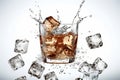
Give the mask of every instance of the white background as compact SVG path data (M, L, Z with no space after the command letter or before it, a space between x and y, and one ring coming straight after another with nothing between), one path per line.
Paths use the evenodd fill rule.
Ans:
M56 8L59 12L60 18L62 22L69 23L71 23L73 18L74 17L81 2L81 0L38 0L10 0L0 0L0 80L13 80L18 77L24 75L29 76L28 80L37 80L37 78L31 78L27 72L32 62L37 58L35 58L39 53L40 55L39 44L39 39L35 37L38 32L38 27L34 24L36 24L35 21L30 18L30 13L29 8L33 8L34 10L34 6L36 3L39 4L40 8L41 9L43 18L44 18L50 15L57 17L56 14ZM83 33L84 34L79 36L78 44L78 48L82 47L86 50L88 51L86 55L90 57L90 61L88 58L88 62L93 62L95 58L100 57L108 64L108 68L99 76L99 80L120 80L120 75L119 77L120 72L119 66L120 68L119 60L120 62L119 54L120 34L119 36L120 26L120 15L119 17L120 11L120 0L86 0L86 1L81 10L80 16L84 16L92 14L92 18L88 18L83 21L79 26L79 34ZM17 70L18 71L13 71L8 63L8 60L12 57L18 54L14 52L15 40L18 39L24 39L24 38L28 39L30 42L27 53L22 55L23 58L25 62L25 66L24 67ZM95 33L101 33L103 42L103 47L97 49L91 50L88 48L84 38L88 35L93 34ZM63 75L58 77L62 78L59 80L74 80L71 78L75 77L70 75L67 76ZM91 33L87 32L91 30ZM40 79L43 80L43 78Z

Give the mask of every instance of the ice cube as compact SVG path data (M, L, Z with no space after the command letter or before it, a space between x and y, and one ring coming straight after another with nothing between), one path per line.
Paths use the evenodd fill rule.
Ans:
M63 51L66 56L73 57L74 56L74 52L71 50L67 48L66 47Z
M73 41L74 37L72 33L70 32L66 34L65 35L63 41L64 46L65 45L72 46Z
M57 41L57 39L53 36L48 36L50 37L46 37L45 42L46 45L55 45Z
M54 71L53 71L51 72L50 72L44 75L45 80L58 80L58 79Z
M57 51L56 50L55 46L46 46L47 50L48 51L53 52Z
M36 61L34 61L29 69L28 73L38 78L39 79L40 79L43 72L45 68L45 67L41 65L41 64Z
M74 80L84 80L81 78L77 78Z
M90 73L84 74L83 79L84 80L98 80L99 74L99 72L95 71Z
M43 26L47 32L51 32L55 29L61 24L51 16L50 16L48 17L47 17L43 23Z
M44 46L43 48L43 52L47 54L45 55L49 55L51 53L55 53L56 49L55 46Z
M23 67L25 64L20 54L17 55L13 57L14 58L9 59L9 62L13 70L17 70L19 68Z
M87 63L88 62L83 62L80 66L78 71L84 73L89 73L89 72L91 68L91 64Z
M99 57L97 58L96 59L93 64L93 68L99 71L100 75L101 74L103 70L107 68L108 65Z
M54 46L44 46L43 49L42 49L46 57L50 59L56 58L57 54L56 53L56 47Z
M21 76L21 77L14 79L17 80L27 80L26 76Z
M88 44L88 45L91 49L98 48L104 45L103 44L101 37L101 34L100 33L96 33L98 34L91 35L87 37L86 36L86 40Z
M60 34L68 32L66 31L71 28L71 26L65 25L60 25L59 28L58 28L55 29L51 32L55 34ZM62 27L61 28L61 26L62 26Z
M14 52L21 53L27 53L28 46L29 42L28 40L23 40L17 39L15 45L15 47Z
M99 75L99 71L96 70L92 67L93 65L86 62L84 62L80 65L79 70L79 72L83 73L83 80L97 80Z

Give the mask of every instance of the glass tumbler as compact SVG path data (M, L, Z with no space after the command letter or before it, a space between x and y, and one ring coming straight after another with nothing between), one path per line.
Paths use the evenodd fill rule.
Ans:
M78 25L76 24L64 24L60 23L52 17L50 16L51 17L47 17L44 22L40 24L39 28L40 36L39 35L40 40L40 44L42 55L43 61L47 63L52 63L57 64L57 63L59 64L70 63L74 61L75 60L76 48L77 44L78 32Z

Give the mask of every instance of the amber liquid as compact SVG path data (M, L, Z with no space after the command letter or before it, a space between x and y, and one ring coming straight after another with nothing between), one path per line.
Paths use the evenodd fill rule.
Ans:
M40 38L41 47L44 57L52 60L61 60L73 58L75 57L75 53L77 41L77 37L79 37L77 35L71 32L67 32L69 33L61 34L48 34L44 36L41 35Z

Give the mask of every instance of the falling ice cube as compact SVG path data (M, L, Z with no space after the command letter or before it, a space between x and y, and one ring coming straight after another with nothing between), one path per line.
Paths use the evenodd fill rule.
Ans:
M100 75L101 74L103 70L107 68L107 64L100 58L99 57L94 61L93 66L93 68L99 71Z
M27 53L28 46L29 42L28 40L23 40L17 39L15 45L15 47L14 52L21 53Z
M53 71L51 72L50 72L44 75L45 80L58 80L58 79L54 71Z
M38 78L39 79L40 79L43 72L45 68L45 67L40 64L36 61L34 62L33 62L28 72L30 74Z
M17 80L27 80L26 76L21 76L21 77L14 79Z
M101 37L101 34L100 33L96 33L98 34L88 36L87 38L86 36L86 40L87 42L89 47L92 49L101 47L103 44Z
M17 55L12 58L8 60L10 61L9 62L13 70L17 70L19 68L23 67L25 65L23 60L20 54Z
M51 32L59 26L60 24L58 21L51 16L48 17L44 20L43 25L44 29L48 32Z

